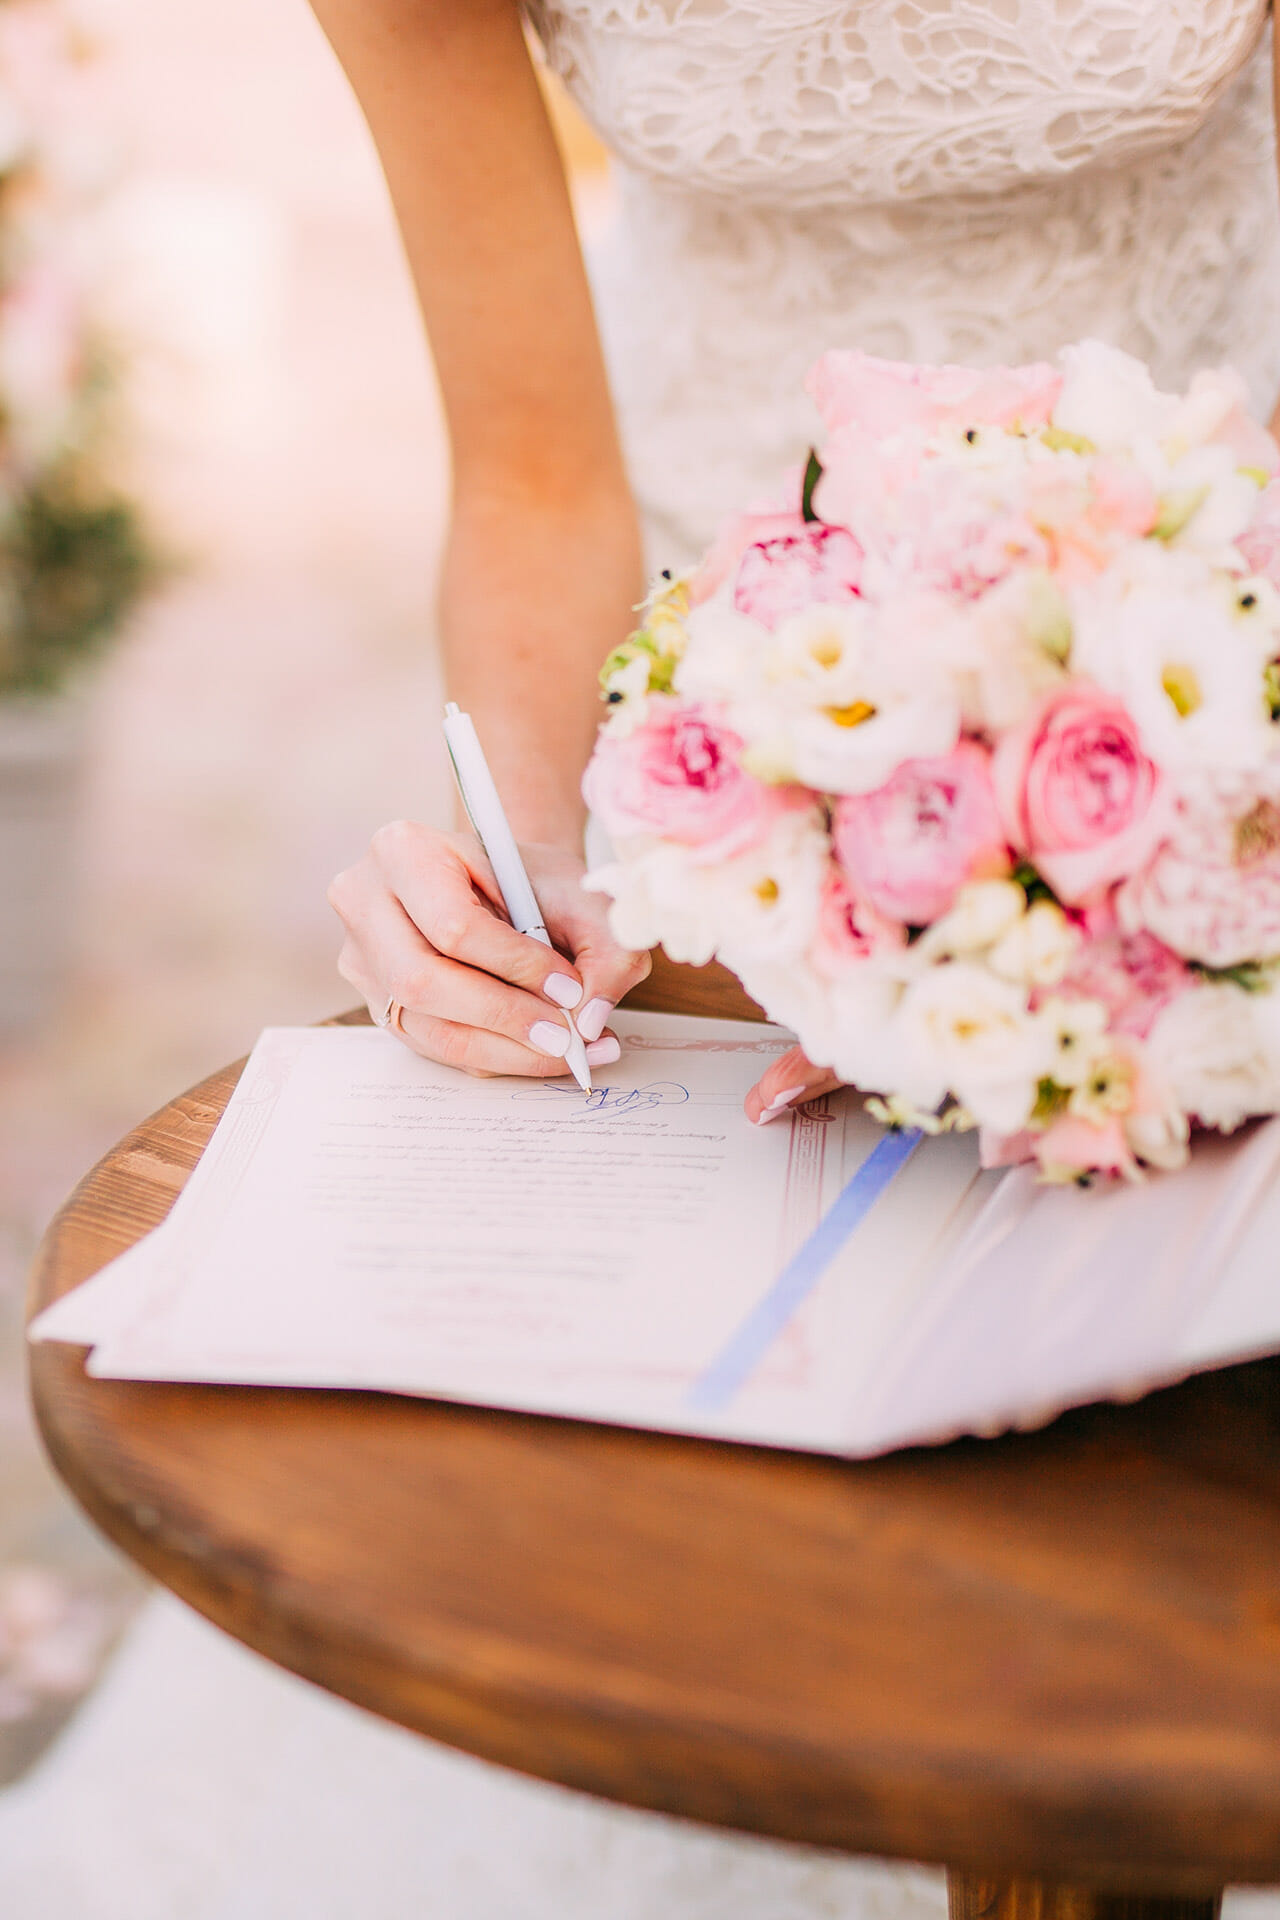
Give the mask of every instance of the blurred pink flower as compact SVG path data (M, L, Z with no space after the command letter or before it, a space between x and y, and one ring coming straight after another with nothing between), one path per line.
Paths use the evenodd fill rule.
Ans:
M32 267L6 290L0 302L0 401L21 457L29 461L41 459L54 449L65 427L81 375L81 317L75 289L65 275L46 262Z
M744 771L739 763L744 741L706 709L670 698L652 698L644 723L626 736L602 734L583 780L584 799L611 836L653 835L696 849L708 861L725 858L757 844L774 820L795 803L793 790L766 787Z
M1182 960L1153 935L1145 931L1127 934L1115 931L1099 936L1090 934L1060 983L1051 990L1056 997L1098 999L1107 1009L1109 1030L1145 1039L1161 1010L1194 984L1194 978Z
M840 870L833 864L824 883L812 960L817 972L829 979L839 978L853 964L881 951L905 946L906 928L899 922L886 918L854 894Z
M1280 480L1273 480L1262 492L1253 522L1235 543L1246 563L1254 572L1262 574L1280 588Z
M1118 699L1087 682L1078 682L1051 696L1031 721L1002 738L995 756L995 778L1007 831L1014 846L1025 853L1057 895L1067 904L1081 903L1144 864L1166 830L1171 811L1163 775L1142 750L1134 721Z
M1121 923L1129 929L1147 929L1179 954L1210 967L1225 968L1280 956L1280 770L1272 768L1261 773L1202 778L1181 796L1168 837L1147 868L1122 887L1117 902Z
M722 524L714 541L689 579L690 604L696 606L708 600L736 568L745 552L753 545L796 536L803 531L805 525L798 506L794 508L769 509L733 515Z
M1066 1113L1033 1139L1033 1155L1045 1171L1123 1175L1135 1172L1137 1163L1127 1139L1123 1122L1117 1117L1099 1125Z
M931 431L945 424L968 426L1038 426L1048 422L1062 385L1062 373L1048 364L980 370L958 366L921 366L878 358L857 350L833 350L819 358L805 384L829 430L853 424L880 438L914 427Z
M837 858L854 893L890 921L923 926L947 910L965 881L1007 873L1009 858L986 750L974 741L964 740L943 757L904 760L885 784L872 792L843 796L835 810L833 836Z
M781 620L814 604L837 604L859 598L864 555L858 541L844 528L813 523L801 524L793 530L763 537L747 547L740 560L733 592L734 608L773 630Z

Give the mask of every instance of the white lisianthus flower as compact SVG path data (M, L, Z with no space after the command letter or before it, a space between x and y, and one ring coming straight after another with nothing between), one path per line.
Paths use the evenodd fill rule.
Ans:
M1005 1135L1023 1129L1034 1107L1040 1079L1048 1072L1052 1058L1052 1035L1043 1022L1028 1009L1025 993L980 965L960 960L930 969L907 988L893 1024L902 1064L898 1090L920 1107L935 1108L950 1090L980 1123Z
M1189 989L1162 1010L1148 1035L1146 1049L1154 1075L1169 1092L1171 1105L1208 1126L1230 1133L1250 1116L1274 1111L1280 1104L1280 1061L1276 1044L1277 1006L1274 994L1246 992L1227 984L1204 984Z
M904 992L902 982L874 958L849 968L832 986L830 1000L831 1034L828 1046L831 1065L843 1080L864 1090L891 1093L900 1085L900 1045L892 1022Z
M661 944L673 960L697 966L706 964L714 955L723 930L716 914L716 902L706 884L706 869L696 867L687 848L659 842L640 852L628 848L626 858L590 872L582 881L585 889L610 895L609 925L614 938L624 947L640 952Z
M1231 604L1213 575L1195 562L1181 566L1181 556L1164 555L1167 571L1149 562L1116 570L1097 592L1079 596L1072 666L1122 698L1139 727L1145 750L1158 765L1174 774L1202 768L1239 770L1259 767L1274 749L1275 734L1264 699L1265 634L1255 638L1245 623L1233 618Z
M782 815L760 844L735 857L702 869L700 885L707 898L709 913L721 931L716 945L725 963L739 973L754 961L779 960L802 954L814 937L824 881L830 864L830 844L817 812L797 811Z
M1177 422L1178 398L1159 392L1145 363L1097 340L1087 340L1065 349L1059 358L1066 377L1053 411L1052 427L1088 441L1099 450L1127 453L1144 443L1159 445Z
M992 948L988 956L988 964L999 976L1026 986L1049 987L1057 984L1067 971L1080 946L1081 937L1058 905L1046 900L1038 900L1014 922Z
M966 721L976 730L997 733L1021 724L1043 700L1064 682L1072 641L1071 611L1063 595L1046 571L1028 569L1012 574L976 603L972 611L977 643L971 648L973 664L964 681L963 699Z
M884 785L904 760L940 757L951 752L960 737L959 702L944 695L930 698L927 692L916 699L899 698L883 706L871 705L867 713L858 704L842 709L812 709L791 716L788 729L789 756L794 778L818 791L832 793L869 793Z
M872 690L873 616L864 602L813 605L780 621L767 654L765 672L771 690L784 702L816 707L843 707L867 698Z
M713 703L728 715L735 730L744 731L737 712L754 700L762 686L767 649L771 638L767 629L720 600L712 600L693 608L685 618L685 649L673 672L674 691L691 700Z
M1239 471L1234 456L1227 447L1204 446L1195 449L1172 464L1161 476L1151 475L1157 487L1161 517L1156 530L1173 551L1200 554L1215 566L1239 567L1234 541L1249 528L1257 509L1258 489L1255 480Z
M901 985L872 960L851 964L836 982L825 981L806 964L755 955L732 961L749 993L775 1021L794 1030L808 1058L817 1065L828 1066L847 1083L865 1090L888 1089L895 1083L897 1061L887 1039L889 1023L901 997Z
M878 632L874 615L864 603L812 607L781 622L766 655L763 675L750 670L729 706L731 721L748 742L742 764L759 779L775 783L798 781L823 793L870 792L885 782L903 759L938 756L951 750L960 734L959 702L954 688L921 659L912 673L896 647Z

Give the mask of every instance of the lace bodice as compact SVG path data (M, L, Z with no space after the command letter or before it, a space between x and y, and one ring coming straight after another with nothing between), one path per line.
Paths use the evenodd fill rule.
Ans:
M828 346L856 344L901 357L987 361L1047 355L1071 338L1094 333L1151 359L1160 378L1181 382L1197 364L1233 360L1268 410L1280 381L1280 236L1262 0L662 0L531 0L532 17L549 59L620 162L621 213L592 267L623 427L656 562L680 561L707 540L722 513L775 484L781 467L802 457L812 419L799 388L807 365Z

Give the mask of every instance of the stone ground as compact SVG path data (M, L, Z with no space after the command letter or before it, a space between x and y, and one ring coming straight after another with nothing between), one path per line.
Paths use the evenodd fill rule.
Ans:
M302 0L98 0L94 99L119 155L120 181L103 226L112 316L132 346L136 478L176 564L173 578L113 650L95 685L91 766L82 820L75 970L59 1014L42 1031L0 1041L0 1784L18 1778L84 1696L140 1597L142 1583L80 1519L44 1464L26 1409L21 1318L24 1273L43 1225L82 1172L135 1120L250 1045L263 1024L309 1021L350 1001L335 973L336 926L323 898L328 876L355 857L380 819L445 817L449 787L438 744L438 676L431 642L433 581L447 470L434 387L371 146L343 79Z

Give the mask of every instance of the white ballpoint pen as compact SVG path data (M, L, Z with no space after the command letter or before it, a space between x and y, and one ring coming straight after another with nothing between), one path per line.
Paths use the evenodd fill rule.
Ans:
M451 701L445 708L443 730L465 811L492 867L512 927L552 948L551 940L471 717ZM564 1013L571 1040L564 1061L583 1091L589 1093L592 1086L585 1045L569 1012Z

